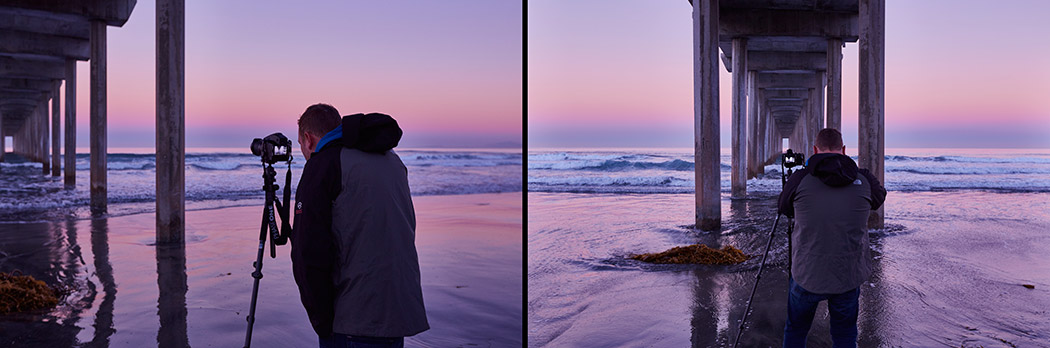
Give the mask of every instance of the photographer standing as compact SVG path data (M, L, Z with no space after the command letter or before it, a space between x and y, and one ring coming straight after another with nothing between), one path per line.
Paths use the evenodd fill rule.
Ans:
M790 176L779 198L778 213L794 218L794 232L790 237L793 245L787 321L784 331L783 347L805 347L807 336L819 301L827 300L830 314L830 329L834 347L856 347L860 286L871 274L871 259L867 229L867 221L871 210L879 209L885 199L886 191L867 169L858 169L857 164L845 154L841 133L835 129L827 128L818 132L813 155L809 158L807 166Z
M356 114L340 118L338 111L328 104L315 104L306 109L298 121L298 140L306 162L296 191L291 256L294 277L304 306L322 347L403 347L404 337L414 335L429 329L422 297L418 259L414 243L416 222L407 179L407 168L392 150L400 140L402 133L395 120L384 114Z

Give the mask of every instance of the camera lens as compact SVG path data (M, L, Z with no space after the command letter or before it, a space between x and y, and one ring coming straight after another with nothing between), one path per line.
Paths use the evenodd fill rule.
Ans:
M257 156L261 156L263 153L263 142L261 138L255 138L252 142L251 146L250 147L252 153Z

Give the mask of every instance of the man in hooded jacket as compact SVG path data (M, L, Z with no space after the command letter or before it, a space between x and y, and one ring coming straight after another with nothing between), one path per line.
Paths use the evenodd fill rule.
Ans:
M414 243L416 222L408 184L406 167L392 148L396 147L403 133L395 120L387 115L375 113L350 115L340 118L337 110L330 105L317 104L308 108L299 119L299 142L306 162L296 191L293 230L291 234L293 273L304 306L322 347L403 347L404 337L414 335L429 329L422 297L418 259Z
M866 169L859 169L856 163L846 155L840 131L826 127L818 133L813 154L809 159L805 168L792 174L785 185L778 202L778 213L794 218L794 233L790 236L792 244L792 259L787 321L784 332L783 347L805 347L806 339L819 301L827 300L830 317L830 329L834 347L856 347L859 288L871 275L871 259L867 229L867 221L871 210L877 210L885 200L886 191L878 180Z

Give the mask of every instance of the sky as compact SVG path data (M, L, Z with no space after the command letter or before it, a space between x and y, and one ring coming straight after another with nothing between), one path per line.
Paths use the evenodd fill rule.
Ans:
M186 147L248 147L252 139L281 131L294 141L297 133L296 120L309 105L321 102L335 106L344 115L363 112L383 112L395 117L404 131L401 147L468 147L521 146L523 139L523 21L522 4L512 1L463 0L443 1L188 1L185 6ZM108 147L155 147L155 9L153 0L140 0L124 27L108 27ZM77 147L88 147L89 91L89 62L79 62L77 81Z
M586 0L530 0L527 15L528 147L690 147L693 143L693 86L691 8L688 1ZM1000 1L886 1L886 148L929 147L1050 148L1050 49L1050 22L1044 16L1050 12L1050 1ZM843 134L847 146L855 146L857 139L858 44L848 42L843 51ZM719 73L721 147L730 146L731 76L722 65Z

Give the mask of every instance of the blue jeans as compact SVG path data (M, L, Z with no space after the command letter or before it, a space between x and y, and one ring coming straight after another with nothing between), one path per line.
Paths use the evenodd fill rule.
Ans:
M818 294L807 291L790 279L789 281L788 316L784 331L783 347L805 347L807 334L810 329L816 309L820 301L827 300L830 317L830 331L834 348L855 347L858 335L857 323L859 304L859 288L839 294Z
M326 338L319 338L319 344L320 348L404 348L404 337L391 338L356 336L345 335L337 333L333 333L332 335Z

